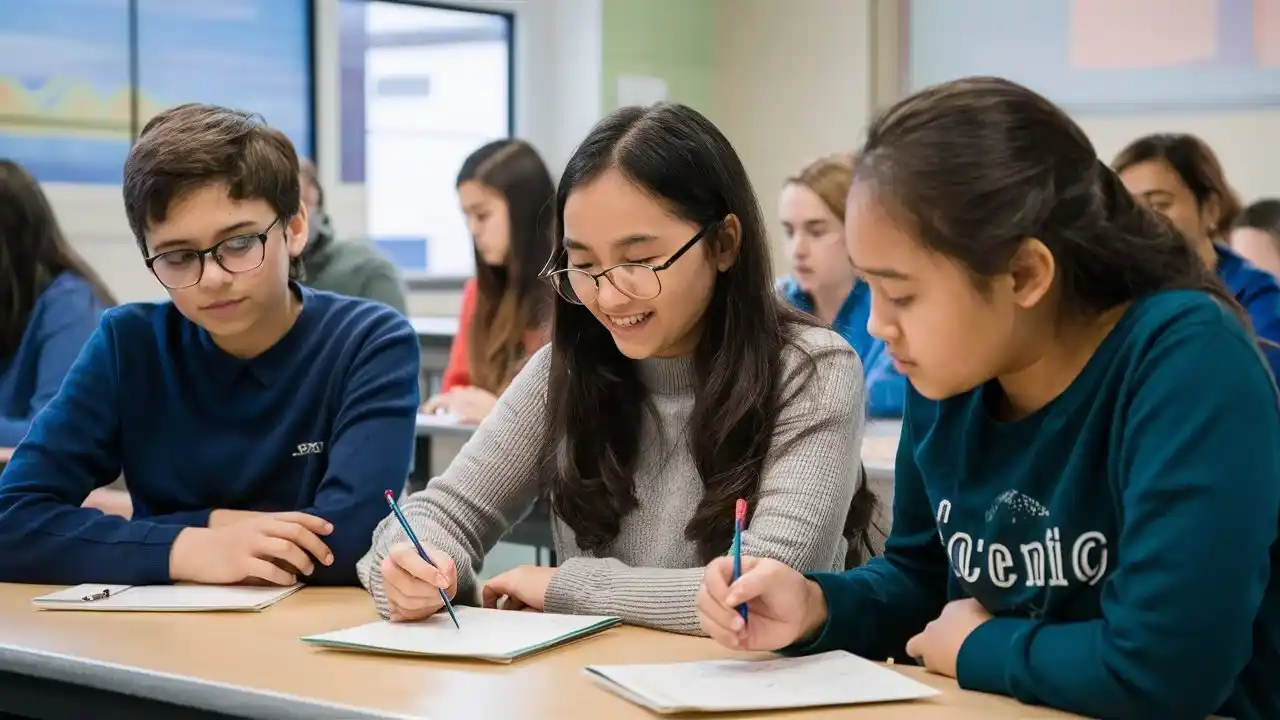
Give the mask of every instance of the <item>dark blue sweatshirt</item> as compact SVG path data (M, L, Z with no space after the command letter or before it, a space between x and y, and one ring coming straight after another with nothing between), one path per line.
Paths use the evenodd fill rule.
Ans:
M896 468L892 531L884 555L848 573L816 575L832 613L820 637L797 653L842 648L871 658L904 658L904 645L954 599L973 597L997 617L976 628L957 657L958 681L963 688L996 693L1093 717L1202 719L1214 713L1243 720L1280 718L1280 578L1276 577L1280 515L1280 412L1274 387L1257 348L1230 312L1201 292L1162 292L1133 304L1068 389L1040 410L1014 423L991 419L1002 393L994 381L959 396L933 402L910 390Z
M329 520L335 528L326 541L336 556L332 567L318 566L308 583L356 585L355 563L368 549L374 527L387 514L383 491L402 487L409 468L418 399L419 345L406 318L384 305L295 287L303 299L303 309L287 334L263 354L245 361L226 354L170 303L126 305L109 311L66 378L64 389L39 416L0 477L0 581L64 584L92 583L155 584L170 582L169 557L173 540L184 527L207 525L211 509L308 512ZM79 507L91 491L114 481L123 471L134 506L133 521Z
M1280 378L1280 285L1273 276L1250 263L1227 247L1220 245L1214 245L1218 258L1217 272L1222 282L1249 314L1253 329L1258 336L1278 345L1262 345L1273 373Z
M105 307L86 280L73 273L64 271L53 279L40 295L29 316L17 351L8 358L0 358L0 447L15 447L25 435L32 419L57 393L67 372L98 325Z

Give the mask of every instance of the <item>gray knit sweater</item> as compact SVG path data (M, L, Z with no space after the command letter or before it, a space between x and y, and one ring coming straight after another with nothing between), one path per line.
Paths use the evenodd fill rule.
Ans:
M556 552L561 563L546 594L546 612L611 615L633 624L686 633L699 633L695 597L703 570L695 544L685 538L685 530L704 491L688 445L688 421L695 398L692 358L638 360L641 376L657 412L645 415L635 480L638 507L622 520L619 534L601 557L580 550L569 527L557 519L553 521ZM811 328L803 330L798 345L814 359L816 370L802 388L804 355L794 346L784 351L782 396L791 400L781 409L749 527L743 534L743 555L771 557L805 571L843 570L846 544L841 531L857 482L864 413L863 372L856 354L838 334L825 329ZM422 542L447 554L457 564L460 603L476 601L476 574L486 553L530 507L540 490L535 472L543 442L550 348L537 352L501 397L493 411L442 475L403 503L403 511ZM376 528L370 552L358 563L359 580L371 591L380 614L388 614L379 566L392 545L407 539L396 521L390 517ZM787 440L816 425L821 427L794 444Z

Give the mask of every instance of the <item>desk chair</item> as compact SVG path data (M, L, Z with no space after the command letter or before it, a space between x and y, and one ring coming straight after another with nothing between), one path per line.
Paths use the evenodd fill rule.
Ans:
M557 562L552 525L551 510L546 500L540 498L525 516L514 525L503 538L503 542L534 547L536 555L535 565L542 565L542 551L546 549L549 567L555 567Z

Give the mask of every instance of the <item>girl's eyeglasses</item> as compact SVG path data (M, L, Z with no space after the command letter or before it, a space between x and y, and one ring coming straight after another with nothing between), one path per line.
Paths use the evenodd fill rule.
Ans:
M661 265L651 265L639 263L625 263L612 266L596 273L574 268L567 268L553 271L545 270L539 276L550 282L558 294L568 302L579 305L592 304L598 296L600 278L606 278L617 290L631 298L639 300L649 300L658 296L662 289L659 273L667 269L708 233L717 223L713 223L704 227L682 246ZM556 260L554 255L549 265Z

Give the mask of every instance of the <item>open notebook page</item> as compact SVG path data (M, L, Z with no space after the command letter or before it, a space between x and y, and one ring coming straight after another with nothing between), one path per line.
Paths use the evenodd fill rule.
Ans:
M661 713L745 711L856 704L918 699L936 695L939 691L878 664L842 651L834 651L813 656L762 660L731 660L670 664L591 666L585 670L608 688L632 701Z
M405 654L472 658L504 662L611 627L619 622L617 618L596 616L575 616L454 606L460 628L455 628L447 614L437 614L423 621L411 623L377 622L333 632L303 637L303 642L330 647Z

